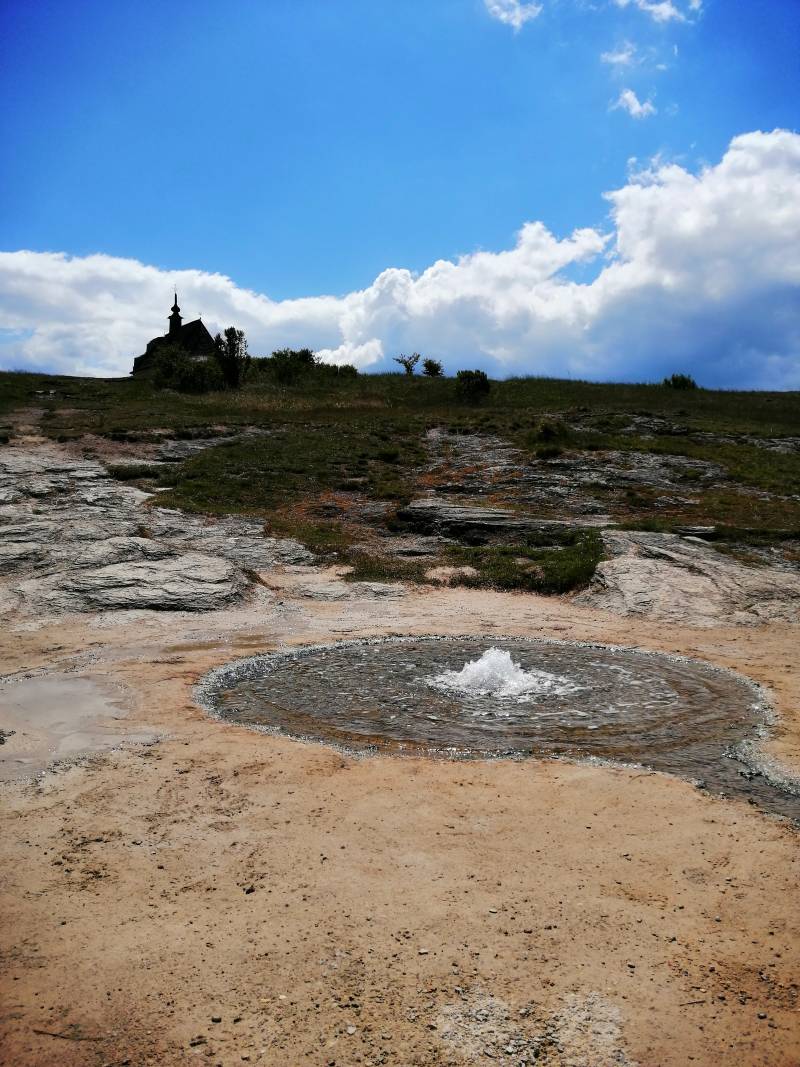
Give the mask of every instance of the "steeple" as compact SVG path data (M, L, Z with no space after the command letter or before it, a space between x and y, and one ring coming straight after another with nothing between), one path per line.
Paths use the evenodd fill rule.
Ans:
M182 318L180 314L180 309L177 300L177 292L175 292L174 301L169 318L169 328L168 335L174 337L180 333L182 322Z

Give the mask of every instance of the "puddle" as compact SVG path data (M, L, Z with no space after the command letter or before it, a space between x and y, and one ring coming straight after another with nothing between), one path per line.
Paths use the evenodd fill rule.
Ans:
M769 704L760 688L736 673L680 657L595 645L500 638L437 638L429 637L342 642L239 660L210 673L196 690L201 703L218 718L259 730L330 743L348 750L452 758L566 757L638 765L681 776L720 794L749 799L767 811L800 820L800 797L790 783L782 789L748 760L746 752L768 730Z
M54 762L68 760L118 747L123 741L145 743L155 740L157 734L139 729L129 730L126 721L127 713L119 687L70 675L49 674L2 682L0 686L0 729L6 738L0 749L0 783L36 776Z

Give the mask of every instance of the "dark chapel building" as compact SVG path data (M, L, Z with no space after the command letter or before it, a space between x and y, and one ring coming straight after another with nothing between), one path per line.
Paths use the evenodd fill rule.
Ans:
M152 370L159 353L168 347L176 346L180 348L188 355L196 359L205 359L214 352L214 340L200 318L184 324L177 301L177 293L175 293L174 304L168 317L169 325L168 332L164 335L153 339L147 344L145 352L134 359L132 374L145 373Z

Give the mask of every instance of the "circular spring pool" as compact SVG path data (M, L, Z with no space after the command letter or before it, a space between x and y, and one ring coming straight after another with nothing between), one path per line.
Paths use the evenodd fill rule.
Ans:
M208 674L197 689L200 702L218 718L260 730L336 745L345 749L452 758L513 758L558 756L642 765L697 781L716 792L747 797L769 811L800 818L800 799L787 784L754 769L746 753L768 723L769 704L758 686L735 673L681 657L599 645L510 638L456 638L416 637L345 642L297 649L235 661Z

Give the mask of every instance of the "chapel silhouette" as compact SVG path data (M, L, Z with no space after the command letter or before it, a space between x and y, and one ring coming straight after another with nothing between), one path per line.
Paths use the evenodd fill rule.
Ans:
M214 352L214 340L200 318L183 324L176 292L173 306L168 317L169 325L168 331L165 335L154 338L147 344L145 352L134 359L132 374L138 374L152 370L159 354L166 348L175 346L183 350L186 354L195 359L205 359Z

